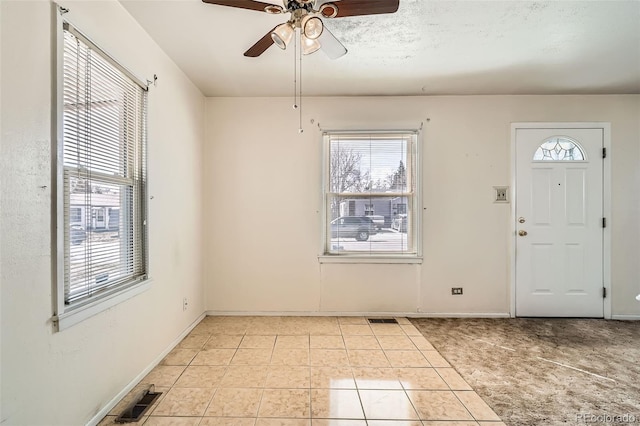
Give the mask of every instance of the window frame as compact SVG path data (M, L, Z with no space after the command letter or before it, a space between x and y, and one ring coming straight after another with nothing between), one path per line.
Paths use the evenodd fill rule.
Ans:
M321 204L322 208L321 215L321 238L318 259L319 263L355 263L400 264L421 264L423 260L422 253L422 213L423 209L422 200L422 131L414 129L404 129L400 130L323 130L322 135L322 167ZM414 139L412 144L414 150L412 154L415 180L414 195L407 200L407 204L414 204L412 236L416 252L406 253L396 253L384 252L379 254L368 252L331 253L328 249L328 244L330 240L330 230L328 208L328 198L331 193L329 185L330 159L330 137L337 135L353 136L362 135L387 135L410 134ZM362 198L359 195L353 198Z
M152 281L149 275L148 205L147 195L148 181L148 169L146 152L148 109L143 107L143 120L140 124L144 137L142 144L143 166L140 200L142 213L139 221L141 225L140 236L144 274L136 280L111 286L103 290L99 294L80 301L65 304L65 230L67 225L71 226L71 221L66 225L64 205L66 197L65 193L64 136L64 34L65 28L127 77L144 91L148 93L148 85L123 66L111 55L102 49L60 13L56 13L56 20L53 69L54 81L52 93L52 141L52 224L52 305L53 315L51 319L54 331L61 331L81 322L90 317L114 306L149 289Z

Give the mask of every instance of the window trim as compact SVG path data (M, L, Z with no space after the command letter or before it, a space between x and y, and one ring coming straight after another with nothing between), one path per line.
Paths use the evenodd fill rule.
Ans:
M329 264L333 263L344 264L419 264L423 263L422 224L422 214L424 210L422 200L422 178L423 174L422 147L422 129L398 129L358 130L322 130L321 134L322 159L321 178L321 199L320 204L322 208L321 212L320 233L321 237L320 242L318 260L319 264ZM328 238L327 215L327 202L330 149L330 144L328 135L333 134L353 135L364 134L380 135L389 134L404 134L415 135L415 190L414 199L415 203L414 214L414 227L415 253L403 254L383 253L379 254L357 253L327 253L326 248L326 242Z
M59 332L148 290L151 286L152 280L149 275L149 251L148 230L143 231L143 262L145 262L146 275L126 285L116 285L99 296L70 305L65 305L65 258L64 235L65 231L64 208L64 173L63 140L64 103L63 96L64 74L64 29L68 29L71 33L93 49L145 91L148 91L148 86L85 35L67 19L63 18L59 7L55 6L56 24L54 30L52 73L54 77L52 86L52 141L56 141L52 145L52 253L52 308L53 314L51 320L54 331ZM144 157L146 174L142 192L143 208L143 222L148 228L148 202L147 198L148 176L148 166ZM142 126L146 126L146 119Z

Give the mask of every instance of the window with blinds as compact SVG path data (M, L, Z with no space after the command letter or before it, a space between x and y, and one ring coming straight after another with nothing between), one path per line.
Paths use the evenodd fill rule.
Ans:
M69 24L63 24L62 88L62 146L59 153L62 164L62 183L60 194L63 199L64 258L64 306L71 308L83 305L116 293L144 280L147 274L146 197L146 113L147 89L132 78L130 74Z
M326 212L325 235L325 255L398 255L417 256L417 226L415 217L417 186L417 136L416 132L389 132L365 133L361 132L325 133L325 205Z

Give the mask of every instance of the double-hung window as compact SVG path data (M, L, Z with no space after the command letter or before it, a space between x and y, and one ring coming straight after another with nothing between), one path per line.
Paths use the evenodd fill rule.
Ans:
M328 132L324 134L325 169L324 174L324 199L325 213L324 236L324 260L329 260L332 256L346 258L417 258L419 254L418 241L418 203L418 157L417 131L400 132Z
M60 329L79 321L140 291L147 277L146 183L146 115L147 87L65 21L62 31L61 53L57 54L63 65L57 68L62 74L58 97L59 118L57 166L57 222L58 250L56 298L56 320Z

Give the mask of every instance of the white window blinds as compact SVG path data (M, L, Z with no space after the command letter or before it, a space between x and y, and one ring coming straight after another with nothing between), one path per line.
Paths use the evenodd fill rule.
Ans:
M146 254L147 250L145 194L146 190L146 88L140 86L127 72L68 24L64 23L63 86L63 134L62 145L64 216L64 304L74 306L119 291L146 278L147 268Z
M327 220L325 226L326 242L325 254L394 255L417 255L415 218L416 198L416 162L417 136L415 132L373 133L325 133L326 158L325 203Z

